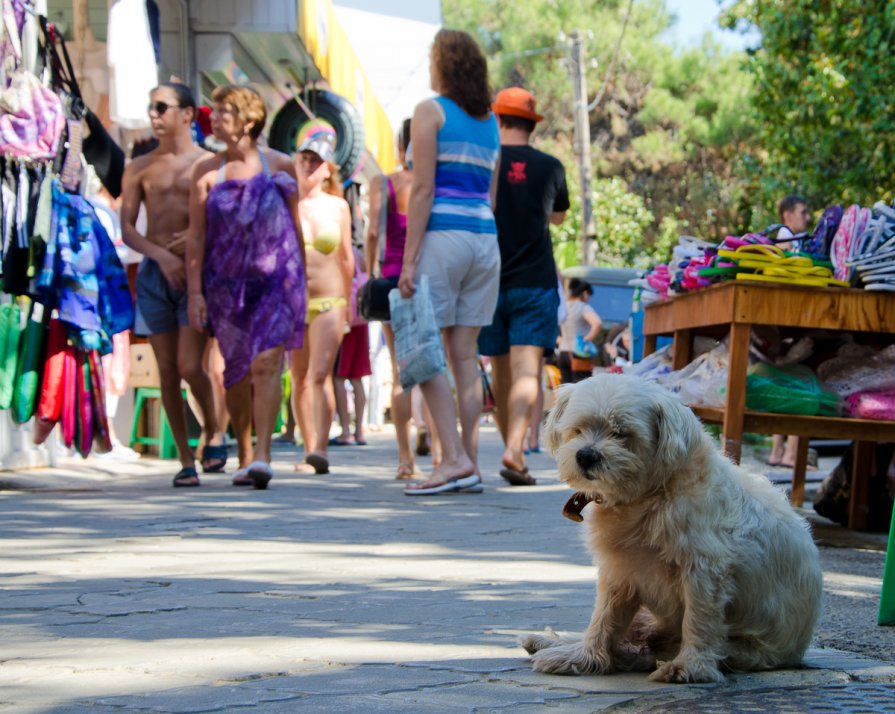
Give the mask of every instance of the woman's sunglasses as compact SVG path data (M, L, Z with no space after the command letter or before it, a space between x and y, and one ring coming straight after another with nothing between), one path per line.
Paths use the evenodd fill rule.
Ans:
M152 114L153 112L159 116L164 115L166 111L170 108L181 108L180 105L173 105L163 102L159 101L150 103L147 110L149 114Z

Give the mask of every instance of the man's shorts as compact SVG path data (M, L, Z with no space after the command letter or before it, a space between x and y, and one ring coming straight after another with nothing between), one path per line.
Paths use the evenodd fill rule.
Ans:
M491 356L507 355L512 345L527 345L541 347L547 350L555 349L559 329L557 312L559 305L559 296L555 287L549 288L511 288L500 291L497 306L492 323L481 330L478 340L480 354Z
M173 332L188 324L187 303L188 299L186 291L175 290L168 282L157 262L145 257L140 266L136 281L136 305L135 334L145 336Z

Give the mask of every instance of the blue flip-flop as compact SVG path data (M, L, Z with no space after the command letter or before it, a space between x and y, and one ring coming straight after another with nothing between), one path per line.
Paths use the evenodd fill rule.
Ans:
M213 445L207 444L203 446L201 458L202 468L204 473L222 473L224 472L228 456L228 448L226 442L218 445ZM213 462L209 466L205 463L209 461Z
M469 476L456 479L428 488L408 488L404 490L404 494L408 496L413 496L434 495L442 493L461 492L480 493L484 490L481 484L481 477L475 474Z

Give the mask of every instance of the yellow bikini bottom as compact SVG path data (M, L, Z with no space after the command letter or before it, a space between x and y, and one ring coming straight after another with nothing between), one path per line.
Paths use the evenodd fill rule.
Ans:
M318 297L316 298L309 298L306 317L306 324L310 325L313 320L319 315L338 307L347 307L347 300L343 297Z

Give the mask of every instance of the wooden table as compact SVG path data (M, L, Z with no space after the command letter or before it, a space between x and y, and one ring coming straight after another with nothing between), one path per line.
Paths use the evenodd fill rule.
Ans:
M850 439L856 442L848 527L861 530L866 527L868 478L873 443L895 441L895 422L746 411L746 376L750 335L753 325L895 335L895 293L833 288L815 288L733 281L673 297L667 301L646 306L644 314L645 355L654 352L658 335L673 335L673 369L680 369L690 362L693 338L696 334L729 335L730 354L726 404L724 408L692 406L693 411L704 421L722 424L722 442L724 450L735 462L740 460L743 432L798 435L799 447L793 477L791 499L796 506L803 503L808 444L808 437Z

